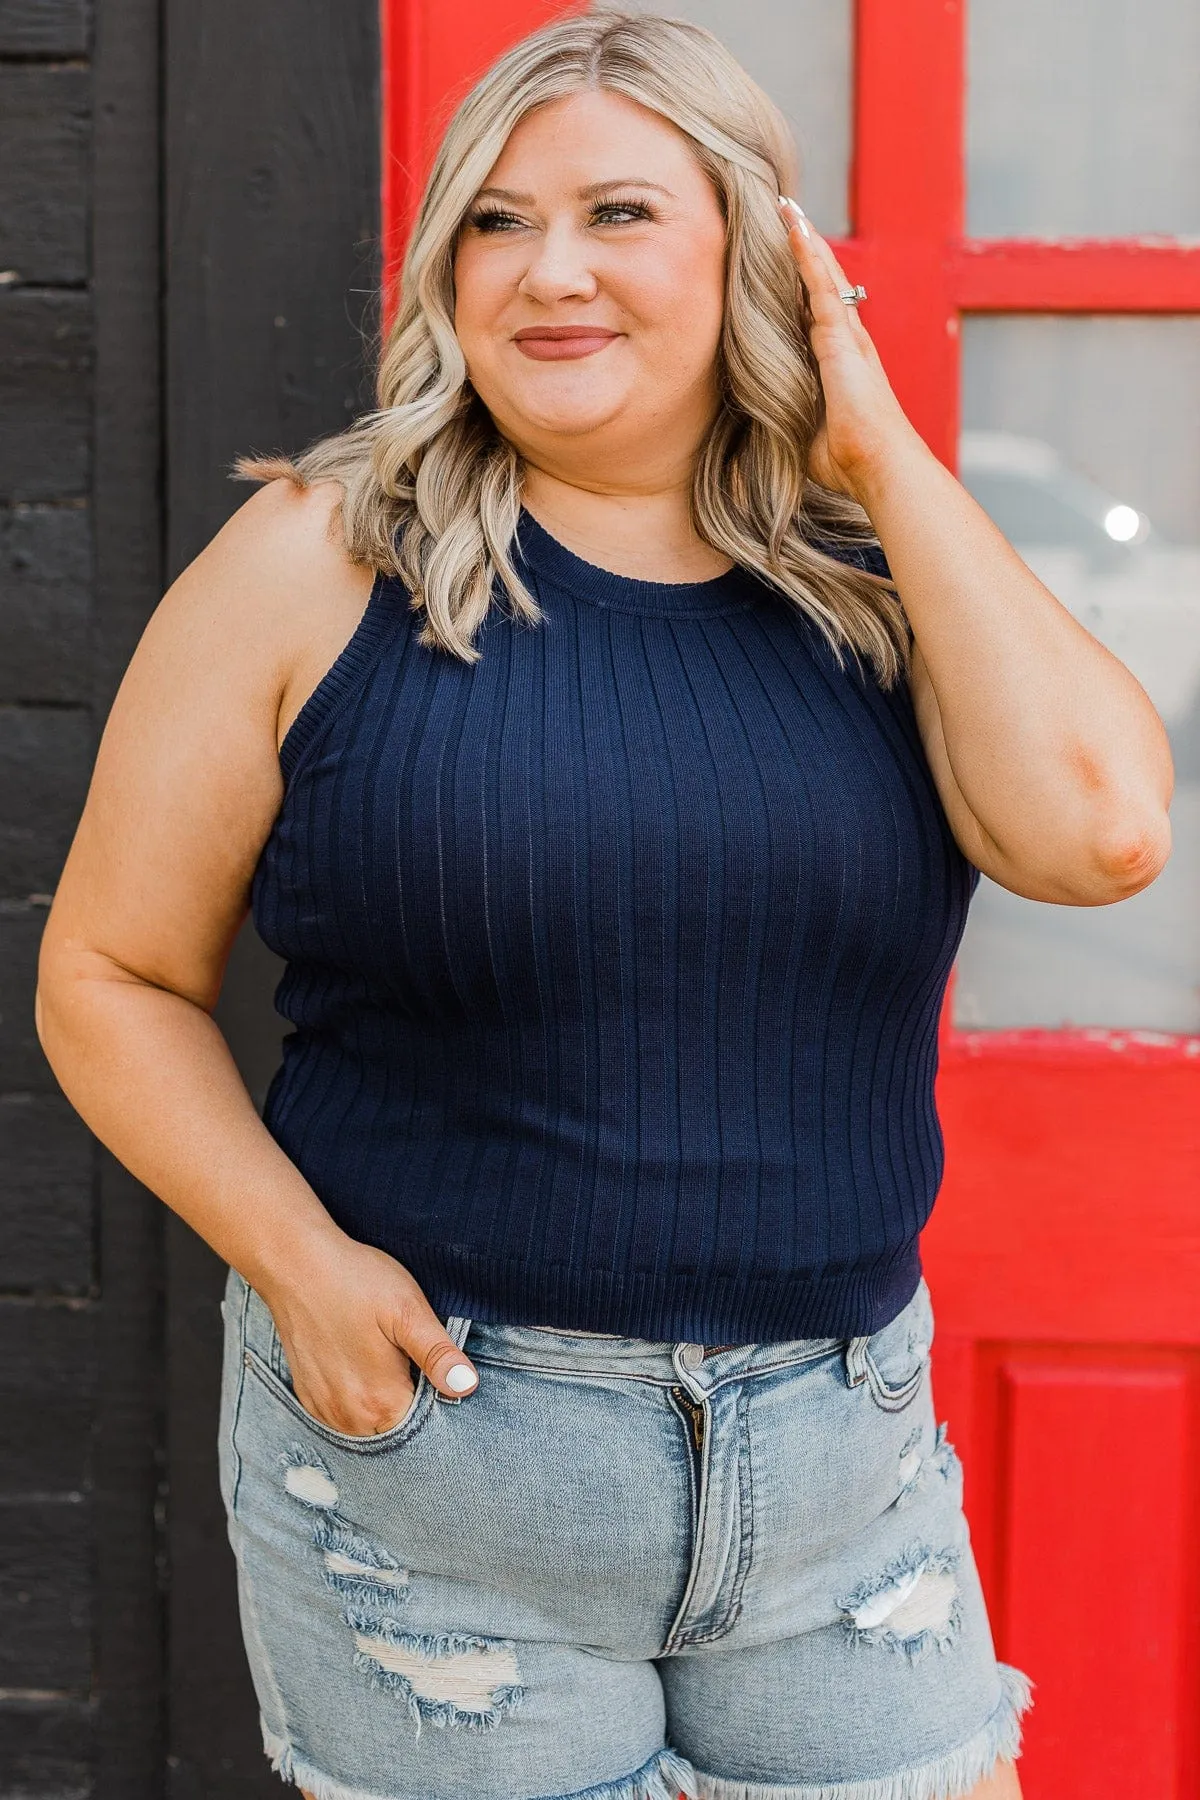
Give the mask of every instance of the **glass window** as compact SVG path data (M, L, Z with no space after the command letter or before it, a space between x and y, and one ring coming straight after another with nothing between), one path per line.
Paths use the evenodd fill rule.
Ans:
M1028 902L982 878L959 959L954 1014L960 1028L1089 1025L1200 1032L1200 407L1200 317L1088 317L1060 316L977 316L964 320L962 480L1053 593L1134 672L1165 719L1176 764L1172 859L1159 879L1139 895L1110 907L1076 908Z
M1175 0L981 0L969 3L967 134L968 231L973 236L1063 237L1200 234L1200 6Z
M665 7L652 0L636 0L629 10L666 12L704 26L718 36L782 109L795 135L801 162L800 199L825 236L841 236L849 231L848 202L851 128L852 0L753 0L752 4L733 6L726 0L688 0Z

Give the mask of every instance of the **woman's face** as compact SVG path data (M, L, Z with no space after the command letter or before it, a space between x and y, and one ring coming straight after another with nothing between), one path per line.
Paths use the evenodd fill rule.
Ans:
M602 461L615 486L667 464L692 460L717 407L716 364L723 314L725 226L716 195L681 131L636 102L608 92L586 91L549 104L526 116L514 130L465 220L455 258L456 326L473 386L504 435L535 463L554 469Z

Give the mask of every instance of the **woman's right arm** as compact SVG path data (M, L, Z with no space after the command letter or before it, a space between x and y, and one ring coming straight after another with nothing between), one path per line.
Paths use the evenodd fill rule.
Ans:
M153 614L125 673L104 729L83 811L49 912L41 946L35 1016L39 1039L63 1092L91 1130L131 1172L185 1220L264 1297L276 1318L302 1405L341 1430L366 1435L406 1412L413 1393L408 1355L446 1395L459 1395L446 1374L466 1362L410 1275L393 1258L344 1234L261 1120L213 1017L230 951L248 910L251 878L283 798L277 746L281 709L307 633L329 632L331 597L336 597L348 637L369 596L370 574L352 565L339 542L333 491L327 483L302 493L279 481L255 493L173 585Z

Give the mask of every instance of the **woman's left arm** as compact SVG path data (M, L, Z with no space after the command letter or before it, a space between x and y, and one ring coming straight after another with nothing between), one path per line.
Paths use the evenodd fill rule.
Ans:
M812 478L861 502L878 535L914 634L912 693L922 740L954 836L969 859L1000 885L1031 899L1081 905L1109 904L1141 890L1160 872L1169 855L1172 764L1164 727L1144 690L1127 668L1089 633L1036 577L978 504L924 444L899 405L856 306L845 304L837 290L850 287L828 246L789 201L782 207L790 243L811 304L811 341L820 366L827 411L808 464Z

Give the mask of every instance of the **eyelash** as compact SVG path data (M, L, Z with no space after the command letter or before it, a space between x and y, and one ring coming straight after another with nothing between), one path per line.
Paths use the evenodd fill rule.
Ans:
M469 222L473 228L485 234L498 234L501 228L513 225L521 226L524 222L515 215L500 208L486 205L478 208L470 215ZM646 203L636 200L618 200L595 205L590 216L593 221L608 213L619 212L633 215L636 220L646 221L654 217L651 209Z

